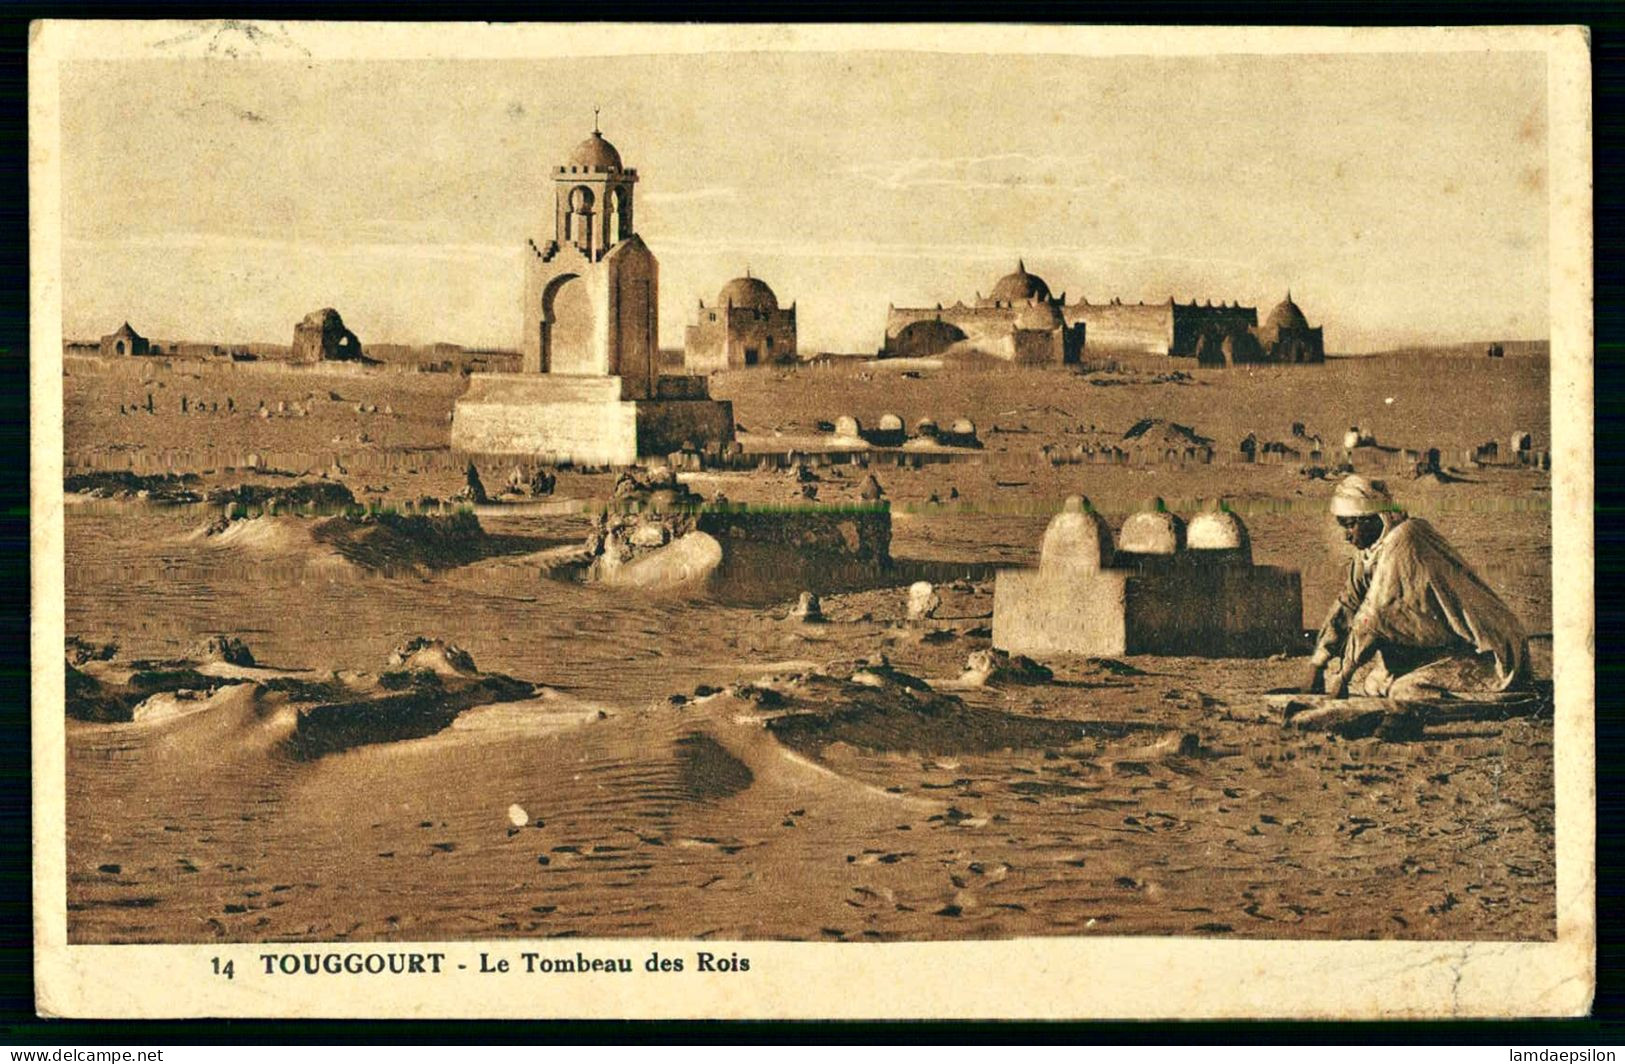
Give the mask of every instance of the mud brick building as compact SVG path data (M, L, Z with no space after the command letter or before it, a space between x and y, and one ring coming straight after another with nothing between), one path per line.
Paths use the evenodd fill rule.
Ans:
M101 337L99 344L99 354L104 357L144 356L150 354L150 345L149 340L135 332L129 323L125 322L113 333Z
M1077 362L1086 344L1090 355L1159 355L1195 359L1204 366L1274 362L1303 363L1324 361L1322 329L1310 327L1301 309L1287 296L1259 326L1258 310L1236 303L1178 302L1171 296L1165 303L1066 301L1065 294L1053 298L1049 285L1019 262L1016 271L1000 279L986 298L978 292L974 302L927 308L889 308L881 357L929 357L960 345L1022 363Z
M695 322L685 330L684 365L689 371L702 372L767 364L793 362L797 357L795 304L782 310L772 287L752 276L747 268L745 275L729 281L720 291L713 305L708 307L703 299L699 302Z
M1284 300L1273 309L1256 335L1265 361L1292 363L1320 363L1325 359L1323 333L1320 327L1310 327L1304 313L1292 299L1289 290Z

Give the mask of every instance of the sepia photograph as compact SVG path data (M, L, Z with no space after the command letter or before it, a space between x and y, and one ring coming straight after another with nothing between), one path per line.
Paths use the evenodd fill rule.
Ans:
M430 1014L476 1013L474 975L595 980L610 1015L641 1013L629 980L690 980L663 1008L682 1014L1002 1015L1029 1007L975 985L1060 950L1194 948L1204 971L1162 960L1131 978L1234 997L1211 1013L1493 1010L1522 947L1546 951L1509 1009L1583 1010L1592 967L1590 77L1583 30L1185 31L1038 27L383 27L219 21L40 25L32 54L34 244L35 534L35 619L36 895L59 1009L145 1014L146 991L97 996L83 956L197 981L168 1014L378 1014L328 996L372 975L379 1006L454 993ZM1448 948L1452 971L1325 983L1321 1007L1246 1000L1246 956L1302 964L1352 942L1392 974L1408 949ZM882 986L933 955L959 959L897 1000L786 1006L798 978ZM1096 1003L1070 982L1030 1007L1051 1015L1163 1013L1168 1004Z

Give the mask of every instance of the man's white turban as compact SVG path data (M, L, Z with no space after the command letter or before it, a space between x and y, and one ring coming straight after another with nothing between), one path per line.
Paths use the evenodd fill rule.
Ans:
M1384 483L1355 474L1351 474L1343 479L1335 489L1331 500L1330 511L1335 517L1359 517L1390 512L1397 509Z

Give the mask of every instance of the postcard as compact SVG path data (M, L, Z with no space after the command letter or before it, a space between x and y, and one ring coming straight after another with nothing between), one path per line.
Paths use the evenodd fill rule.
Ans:
M40 21L31 40L33 743L38 1011L64 1017L1373 1018L1578 1015L1590 1009L1595 967L1591 114L1588 34L1582 27L1324 28L358 24Z

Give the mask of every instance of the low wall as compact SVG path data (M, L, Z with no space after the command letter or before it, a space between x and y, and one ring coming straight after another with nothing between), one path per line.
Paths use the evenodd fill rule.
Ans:
M635 404L636 450L641 455L665 455L679 450L691 442L703 448L709 444L726 445L734 440L732 402L698 398L643 400Z
M899 579L890 559L891 517L889 506L873 507L702 508L695 511L647 512L611 518L606 534L590 537L587 550L597 559L588 570L590 579L608 584L666 591L699 590L725 604L759 607L794 599L800 591L828 594L884 586Z
M789 548L795 551L848 557L858 561L887 563L890 559L891 515L889 507L819 507L772 509L710 509L698 515L697 528L719 539L725 550L741 544Z
M794 599L801 590L826 595L881 586L890 580L891 515L888 507L843 509L819 508L772 510L707 511L699 516L699 527L717 539L722 547L722 562L710 580L709 592L724 603L757 607Z
M709 383L707 377L699 375L686 375L662 374L657 378L655 398L661 400L698 400L709 399Z

